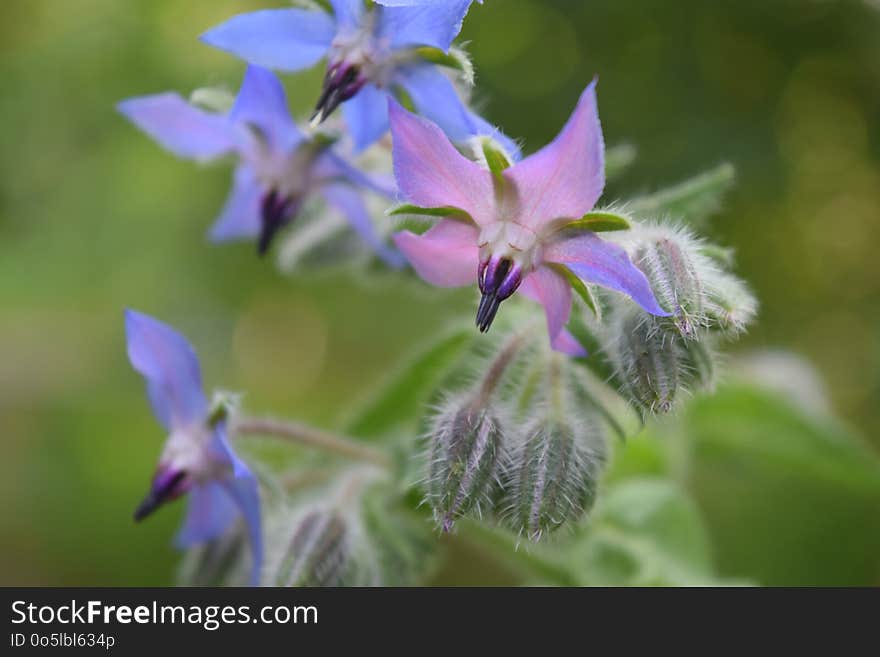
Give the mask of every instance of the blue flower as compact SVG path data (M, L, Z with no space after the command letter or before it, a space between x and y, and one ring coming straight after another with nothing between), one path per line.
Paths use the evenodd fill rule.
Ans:
M257 481L247 466L234 452L228 442L224 419L211 422L209 406L203 391L199 363L191 346L184 337L169 326L141 313L127 309L125 315L128 357L133 367L146 378L147 391L155 416L169 434L160 458L149 492L135 512L135 520L141 520L166 502L188 493L189 503L186 519L175 541L182 549L218 538L230 528L239 514L245 519L253 558L251 584L258 584L263 555L260 504Z
M329 63L313 120L320 122L340 105L357 150L362 150L384 135L388 129L388 95L409 99L416 111L434 121L455 142L461 143L475 136L492 136L515 158L519 155L514 143L463 104L453 84L437 66L424 58L426 50L438 54L447 53L473 0L415 1L394 2L395 6L366 6L363 0L330 0L333 16L319 9L288 8L264 10L238 15L202 35L203 41L254 64L292 73L310 67L326 56Z
M365 188L391 198L394 190L360 171L336 153L326 142L307 138L290 116L283 86L274 74L256 66L249 66L234 104L228 114L211 113L193 106L175 93L165 93L126 100L117 106L120 112L169 151L184 158L208 162L233 152L239 157L232 190L220 215L208 234L213 241L257 238L259 254L265 253L277 232L292 221L309 195L317 192L330 205L345 215L358 235L387 262L396 266L401 263L400 255L377 235L361 194Z

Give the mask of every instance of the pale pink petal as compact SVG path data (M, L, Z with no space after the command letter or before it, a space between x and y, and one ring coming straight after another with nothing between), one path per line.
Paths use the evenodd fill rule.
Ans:
M539 303L544 306L551 346L556 350L573 355L584 355L585 352L576 341L564 328L569 318L572 305L572 293L570 285L565 278L548 267L540 266L526 278L518 290L525 296Z
M393 160L395 176L401 193L408 202L424 207L455 207L465 211L479 224L484 224L494 219L494 193L490 172L458 153L438 125L407 111L394 101L390 101L389 110L393 143Z
M396 233L393 237L396 246L407 258L421 278L434 285L442 287L455 287L475 283L478 265L478 249L477 245L478 231L473 225L460 221L446 219L441 221L421 236L408 231Z
M557 218L579 218L592 209L602 192L604 185L604 143L597 111L594 80L582 94L577 106L563 129L550 144L505 171L505 176L513 182L518 201L518 221L524 225L536 229Z

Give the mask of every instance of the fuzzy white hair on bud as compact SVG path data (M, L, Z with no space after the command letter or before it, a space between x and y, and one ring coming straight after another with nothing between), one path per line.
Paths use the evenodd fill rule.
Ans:
M283 556L279 563L272 579L276 586L337 586L342 583L349 556L348 531L346 520L337 510L330 508L326 509L318 507L305 510L295 522Z
M605 460L604 436L598 419L569 411L565 420L554 418L552 413L541 413L527 425L513 446L502 477L504 500L502 515L506 524L515 532L533 542L537 542L566 524L580 519L592 508Z
M499 467L504 447L504 424L500 411L489 401L479 395L470 394L451 398L441 405L433 419L429 436L427 471L424 482L426 501L433 511L436 521L443 531L450 532L456 519L471 512L480 517L489 504L498 479Z
M617 320L617 344L614 355L621 392L643 415L667 413L672 410L679 389L686 377L686 364L679 336L663 330L660 319L641 311L631 310L624 312L622 317Z
M683 228L669 225L654 224L639 227L634 236L635 242L632 247L633 261L647 277L661 307L672 314L671 322L684 339L696 339L700 330L709 324L705 309L708 301L706 279L716 273L717 269L715 262L703 253L702 241Z
M735 338L740 336L754 319L758 310L758 301L745 282L733 275L726 272L717 271L708 277L706 283L708 300L706 306L707 314L713 326L718 328L722 334L729 338Z

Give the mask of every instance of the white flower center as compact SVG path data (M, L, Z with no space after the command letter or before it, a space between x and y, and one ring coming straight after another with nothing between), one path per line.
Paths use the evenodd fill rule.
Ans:
M510 221L496 221L483 227L478 238L478 245L480 249L480 260L485 261L492 257L510 260L525 272L530 272L540 263L541 251L540 244L537 234L528 228Z
M395 66L395 60L388 39L377 37L375 33L376 19L375 12L367 12L360 26L339 33L332 42L329 58L330 63L343 62L358 69L363 77L379 87L388 86Z
M213 437L213 430L205 426L192 426L174 430L169 436L165 445L160 461L162 465L175 471L184 471L193 481L202 482L222 475L227 466L217 461L210 452L210 443Z

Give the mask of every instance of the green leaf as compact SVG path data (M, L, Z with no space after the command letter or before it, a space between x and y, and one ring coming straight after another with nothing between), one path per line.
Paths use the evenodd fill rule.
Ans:
M697 506L679 486L668 480L657 478L639 478L625 481L604 492L593 518L577 541L567 549L573 571L579 575L579 584L615 586L624 585L712 585L723 583L715 577L712 564L710 539Z
M431 525L405 507L388 486L380 485L372 487L362 498L362 520L367 536L372 544L375 557L381 576L381 586L411 586L424 584L436 567L439 544L431 530Z
M637 149L633 144L623 143L607 149L605 153L605 172L606 182L615 179L622 175L626 169L628 169L635 160L637 155Z
M560 225L560 230L581 230L595 232L601 232L627 230L632 227L631 221L628 217L609 210L600 210L587 213L580 219Z
M626 421L618 418L616 413L609 408L617 402L620 407L626 404L620 404L620 398L608 386L601 383L597 380L592 380L591 374L586 368L572 367L575 398L579 404L594 411L605 421L620 440L626 441L629 433L624 427Z
M733 185L735 178L735 169L730 163L724 163L713 169L685 181L679 184L634 200L626 206L633 214L654 218L669 216L674 219L680 219L698 227L711 215L719 210L724 195Z
M346 430L349 434L362 438L390 438L392 433L402 425L415 426L424 414L424 403L448 371L456 362L473 339L473 332L468 328L457 328L444 334L405 365L382 385L377 394L356 413L346 425Z
M682 424L691 442L689 485L706 515L722 571L732 575L746 575L768 585L861 585L877 582L880 565L880 457L858 435L831 418L796 405L775 392L744 383L724 385L711 397L699 397L686 406Z
M591 370L600 380L609 382L613 386L618 387L615 372L615 368L603 346L602 341L594 328L586 323L586 317L581 317L579 313L573 312L567 327L580 344L587 350L588 354L587 358L576 361Z
M573 272L567 266L556 263L550 263L550 266L564 277L569 282L573 289L581 298L597 319L601 320L602 315L601 306L594 294L591 287L586 284Z

